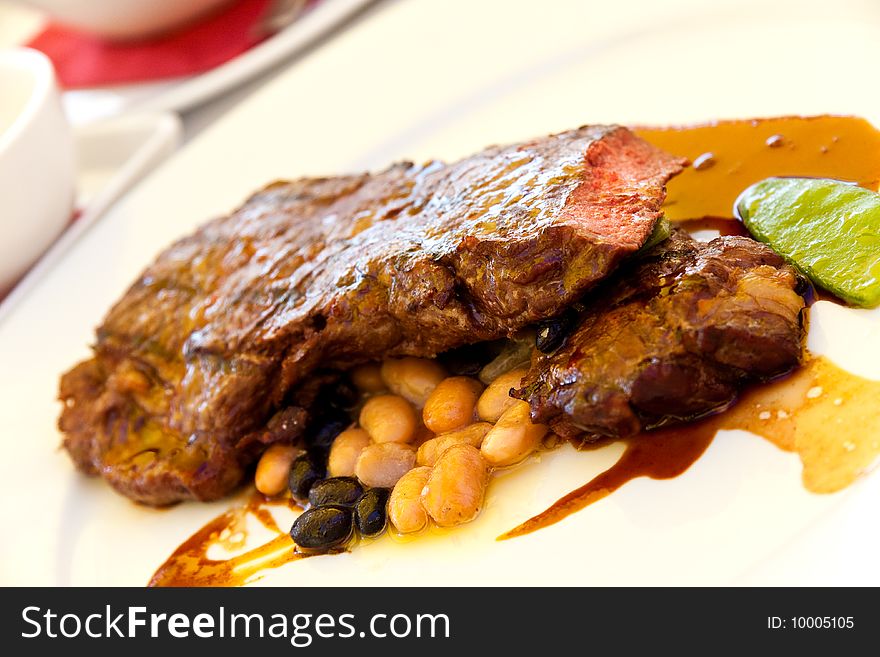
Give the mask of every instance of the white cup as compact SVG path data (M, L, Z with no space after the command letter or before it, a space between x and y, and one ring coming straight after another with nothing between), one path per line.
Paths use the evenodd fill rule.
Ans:
M38 8L62 23L111 39L125 40L150 36L182 25L230 1L226 0L18 0L23 3Z
M52 63L42 53L26 48L0 50L0 291L7 289L48 247L70 221L74 205L76 168L72 131L64 116Z

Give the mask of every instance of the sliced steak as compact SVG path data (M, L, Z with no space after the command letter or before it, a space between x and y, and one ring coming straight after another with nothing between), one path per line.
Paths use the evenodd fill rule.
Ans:
M592 296L564 345L548 356L536 351L529 373L513 396L530 402L533 420L551 424L556 432L569 437L580 433L625 438L646 429L699 417L728 407L745 383L775 377L790 371L801 362L805 332L803 320L805 280L767 246L745 237L720 237L708 243L697 242L683 231L675 231L672 237L617 274L602 291Z
M345 368L362 361L394 355L431 356L456 346L505 336L536 320L554 316L608 274L647 240L659 216L667 179L679 171L682 163L618 127L593 126L510 146L492 148L453 164L397 165L380 174L298 180L270 185L230 216L213 221L165 250L112 309L98 330L93 359L72 369L61 381L63 444L83 472L102 474L118 491L144 503L164 504L187 498L206 500L222 496L242 478L244 469L254 458L269 417L282 411L305 422L290 395L317 368Z

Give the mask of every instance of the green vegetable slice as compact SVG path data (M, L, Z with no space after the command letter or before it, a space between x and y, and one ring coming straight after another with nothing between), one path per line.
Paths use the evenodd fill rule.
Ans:
M650 236L649 237L639 250L639 252L644 252L669 238L671 234L671 225L669 221L665 216L661 216L657 221Z
M754 237L764 242L803 271L812 281L851 304L870 307L880 304L880 193L835 180L810 178L769 178L747 188L736 201L736 212Z

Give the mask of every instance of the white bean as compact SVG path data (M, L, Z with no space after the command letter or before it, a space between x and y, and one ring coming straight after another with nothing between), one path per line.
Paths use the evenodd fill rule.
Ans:
M476 404L483 387L480 382L469 377L458 376L446 378L438 384L425 403L423 411L423 419L425 426L435 433L445 433L462 427L470 423L474 420Z
M363 484L372 487L392 488L405 473L412 469L415 464L415 450L408 445L397 443L389 442L369 445L360 453L355 466L355 475Z
M372 394L378 393L386 390L386 386L381 376L381 367L379 363L369 363L353 368L350 373L351 379L355 386L362 392Z
M499 376L487 387L480 397L477 403L477 412L480 419L490 422L497 422L503 413L517 401L509 395L510 389L518 387L528 370L524 368L520 368L508 372Z
M353 476L356 462L362 450L370 444L370 435L361 428L354 427L341 432L334 441L331 447L328 459L328 472L330 476Z
M370 436L374 442L390 442L407 443L412 441L415 436L419 423L415 410L407 400L397 395L381 395L369 398L360 412L359 421L361 426Z
M288 484L288 478L293 460L303 451L299 448L288 444L276 443L267 448L259 460L255 474L255 486L260 493L269 496L274 496L286 491Z
M424 528L428 522L428 516L422 504L421 493L426 484L431 471L430 467L416 467L405 474L397 481L390 496L388 506L388 518L397 531L403 534L417 532Z
M442 453L452 445L461 444L466 444L479 448L486 434L492 429L492 424L482 422L472 424L464 428L438 436L427 441L420 445L417 452L417 464L422 465L433 466Z
M453 526L471 521L478 515L482 507L488 480L488 468L478 449L467 444L459 444L450 447L440 456L433 468L423 491L422 500L425 509L438 525L444 527Z
M490 465L498 467L512 465L523 460L537 448L549 428L545 425L532 423L530 417L530 407L525 401L515 400L514 404L503 413L494 427L486 435L481 445L480 451L485 459Z
M437 362L432 360L410 357L396 359L386 359L381 365L381 377L390 391L403 397L418 407L422 407L436 386L446 377L446 373L441 365Z

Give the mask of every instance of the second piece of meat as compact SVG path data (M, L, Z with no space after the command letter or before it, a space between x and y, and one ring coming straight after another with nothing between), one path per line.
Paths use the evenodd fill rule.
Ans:
M582 433L620 438L669 423L690 420L730 406L742 386L751 381L768 379L788 372L800 363L803 351L805 301L801 294L809 284L767 246L745 237L722 237L705 244L694 240L683 231L676 231L670 239L653 249L609 283L604 292L592 298L565 344L549 356L536 351L529 373L513 396L530 402L534 421L550 424L557 433L568 437Z

